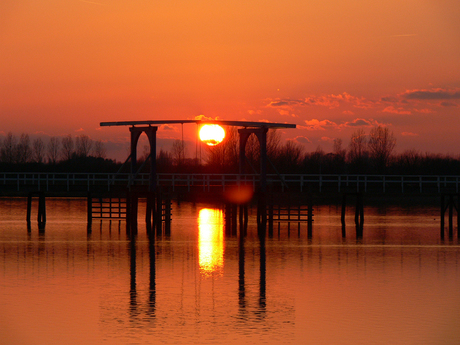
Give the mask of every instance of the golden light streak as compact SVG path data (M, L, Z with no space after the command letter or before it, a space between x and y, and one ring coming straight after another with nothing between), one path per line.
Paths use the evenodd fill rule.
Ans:
M198 218L199 236L198 242L199 248L199 264L200 270L205 276L214 273L222 274L224 249L223 236L223 231L224 227L222 211L221 210L205 208L200 210Z

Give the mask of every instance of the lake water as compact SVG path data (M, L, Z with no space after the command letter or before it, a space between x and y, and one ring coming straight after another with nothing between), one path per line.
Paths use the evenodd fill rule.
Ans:
M47 199L47 223L44 232L39 232L36 222L32 222L31 231L27 231L25 198L0 199L0 344L326 344L460 344L460 248L458 238L440 240L439 207L365 207L364 236L356 239L352 210L347 215L347 237L342 237L339 208L335 206L315 206L312 239L307 238L307 225L302 223L298 232L297 223L276 225L272 237L258 238L255 209L250 210L246 237L225 235L223 212L211 204L173 203L173 217L170 236L158 236L149 240L140 214L138 238L131 240L126 234L126 222L93 220L92 233L87 232L85 199Z

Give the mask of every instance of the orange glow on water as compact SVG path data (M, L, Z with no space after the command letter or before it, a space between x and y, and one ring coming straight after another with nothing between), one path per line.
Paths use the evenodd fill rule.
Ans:
M198 218L199 236L198 244L199 248L199 266L202 273L206 275L213 273L217 273L222 274L224 250L223 239L223 218L222 211L215 209L209 209L205 208L200 210Z

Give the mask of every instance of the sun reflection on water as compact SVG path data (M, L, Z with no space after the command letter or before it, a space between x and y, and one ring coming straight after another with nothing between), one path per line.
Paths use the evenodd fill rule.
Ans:
M200 270L204 275L217 274L222 275L224 249L223 240L223 215L221 210L204 208L199 211L198 221L199 233L198 246L199 244L199 264Z

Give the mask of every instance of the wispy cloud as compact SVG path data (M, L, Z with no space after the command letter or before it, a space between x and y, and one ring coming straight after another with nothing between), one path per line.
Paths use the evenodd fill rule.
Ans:
M391 113L405 115L410 115L411 113L412 112L401 107L396 108L392 106L388 106L382 110L382 112L386 112Z
M410 100L453 100L460 99L460 89L442 89L434 89L428 90L424 89L420 90L407 90L401 94L401 97Z
M311 141L308 137L302 136L298 136L293 139L293 140L298 142L302 144L310 144L311 142Z
M326 128L337 127L337 125L335 122L328 120L323 120L313 119L311 120L305 120L306 128L309 130L325 130Z
M176 127L173 126L168 124L165 124L160 126L160 130L172 131L176 131L177 130Z
M340 125L341 128L348 127L368 127L376 125L378 125L378 122L372 119L366 120L368 119L357 118L350 122L346 122Z
M339 108L343 104L349 104L353 106L358 108L367 109L372 108L375 104L375 102L368 100L363 97L356 97L345 92L340 94L319 95L313 95L307 96L304 100L298 99L278 99L270 100L268 107L279 107L293 109L294 107L313 106L318 106L327 107L331 109Z

